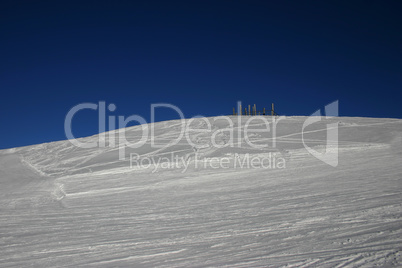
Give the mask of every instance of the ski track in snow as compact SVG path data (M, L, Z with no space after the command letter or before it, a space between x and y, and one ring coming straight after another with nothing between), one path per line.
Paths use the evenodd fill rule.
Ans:
M118 160L118 148L79 149L67 141L63 141L0 151L0 253L0 267L282 267L348 267L401 266L402 260L402 121L393 119L357 118L329 118L306 129L303 140L318 151L325 145L326 134L325 126L330 123L339 122L339 166L334 168L311 156L304 148L301 138L301 130L305 117L288 117L277 123L277 146L256 150L251 148L235 133L234 142L241 142L240 148L213 148L210 143L210 135L194 131L190 136L196 142L207 145L202 151L206 156L231 157L236 153L265 156L271 153L286 158L286 169L241 168L196 168L192 166L185 172L173 168L152 172L153 168L130 168L128 160ZM183 138L177 145L156 149L146 146L125 153L137 153L142 157L163 157L172 153L189 158L195 151ZM181 124L176 121L154 123L157 143L167 145L178 136ZM272 144L272 134L257 132L249 138L255 143ZM208 118L213 130L228 127L224 120ZM137 139L142 130L138 126L128 128L126 136ZM223 132L216 137L223 145L228 141L228 136ZM192 127L204 127L206 122L194 120ZM235 132L245 127L243 121L234 125ZM79 140L85 142L96 141L97 135ZM256 129L263 124L252 124Z

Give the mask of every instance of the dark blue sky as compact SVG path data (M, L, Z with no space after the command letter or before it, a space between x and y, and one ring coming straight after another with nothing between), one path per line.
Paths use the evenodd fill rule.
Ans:
M116 104L116 111L107 115L140 115L149 120L150 103L167 102L179 106L187 118L199 114L207 116L230 114L237 101L268 107L271 102L275 102L278 113L286 115L308 115L332 101L339 100L340 116L356 116L401 118L402 60L402 1L217 1L0 1L0 62L1 116L0 149L65 139L64 119L69 109L80 103L104 101ZM97 113L89 110L81 112L73 122L73 131L76 136L86 136L97 133ZM172 119L176 116L173 112L160 110L156 120Z

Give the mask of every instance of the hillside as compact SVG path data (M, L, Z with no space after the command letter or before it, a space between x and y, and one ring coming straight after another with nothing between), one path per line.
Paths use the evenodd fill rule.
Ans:
M224 118L210 118L187 121L187 132L181 138L182 122L175 120L125 128L125 138L131 143L140 142L145 126L147 133L154 130L154 135L148 135L139 148L121 147L121 130L79 139L83 143L105 141L104 147L78 148L68 140L0 151L0 266L5 267L59 267L63 266L146 267L349 267L402 266L402 120L393 119L337 117L324 119L302 129L307 118L295 116L282 118L273 130L263 132L266 125L257 120L249 122L248 143L243 134L249 117L243 117L241 121L232 115L233 126ZM336 153L337 161L331 165L314 157L306 148L319 152ZM330 139L327 130L328 125L337 127L338 141Z

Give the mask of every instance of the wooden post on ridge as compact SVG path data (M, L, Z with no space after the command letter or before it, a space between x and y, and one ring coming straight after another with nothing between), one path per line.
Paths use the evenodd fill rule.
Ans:
M248 115L251 115L251 109L249 104L248 107Z
M271 114L273 117L275 113L274 110L274 103L272 103L271 110Z

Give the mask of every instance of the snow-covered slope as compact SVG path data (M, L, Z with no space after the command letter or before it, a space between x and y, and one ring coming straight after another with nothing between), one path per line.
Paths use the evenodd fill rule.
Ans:
M120 149L112 144L118 142L118 131L105 133L106 147L85 149L76 147L69 140L0 151L0 267L24 267L33 265L39 267L73 266L142 267L351 267L402 264L402 120L366 118L330 118L310 125L302 131L306 117L286 117L277 124L275 140L272 132L249 131L249 137L253 144L269 145L261 149L252 148L236 130L244 130L248 116L239 121L232 116L233 127L225 119L209 118L212 132L195 131L207 125L205 119L194 120L189 126L188 136L169 146L180 134L181 121L168 121L153 124L156 143L166 148L154 148L149 140L139 148L125 148L123 160L119 160ZM336 123L339 128L339 162L335 168L310 155L303 143L320 152L334 145L327 143L327 125ZM126 129L125 136L133 142L137 141L141 135L141 125ZM237 165L247 157L266 160L250 167ZM79 140L86 143L100 140L97 135ZM152 165L140 165L141 158L154 161ZM250 124L253 129L262 128L261 122L255 121ZM227 146L231 141L241 142L240 146ZM211 144L213 130L216 135L212 138L219 146ZM231 138L228 127L236 131ZM205 145L197 150L193 144ZM172 165L179 158L181 165ZM285 160L281 165L272 161ZM134 165L130 153L135 154Z

